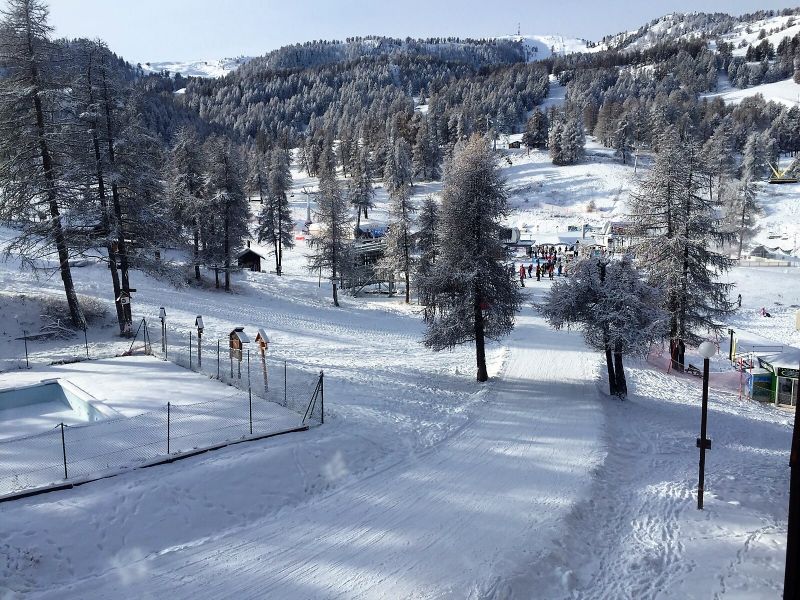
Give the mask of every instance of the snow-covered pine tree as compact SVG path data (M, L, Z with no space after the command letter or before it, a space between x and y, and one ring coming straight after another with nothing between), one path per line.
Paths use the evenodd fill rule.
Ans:
M556 162L554 157L554 164L566 165L578 163L584 157L585 139L582 120L578 117L570 116L565 121L561 135L561 158L560 162Z
M733 151L729 126L727 122L722 122L704 144L702 150L703 155L706 159L709 176L709 190L710 198L715 199L721 203L725 202L722 192L726 187L724 182L733 176L735 165L735 155Z
M347 233L350 226L350 222L348 217L347 204L333 170L324 170L321 174L319 184L319 191L316 197L317 203L317 209L315 213L316 222L320 225L320 232L310 239L309 243L313 251L309 256L309 269L314 271L328 270L331 274L333 305L339 307L337 285L337 278L345 275L346 268L350 259L349 246Z
M582 259L573 266L569 278L555 281L537 308L553 328L558 329L572 325L581 326L587 345L605 354L610 394L625 398L627 390L623 359L624 355L645 356L651 344L664 333L667 316L661 307L660 290L644 282L627 255L622 260L609 262L605 259Z
M420 120L420 124L417 132L413 149L413 158L414 176L418 179L425 181L430 181L440 178L440 173L439 165L441 159L438 146L434 138L434 133L429 126L428 122L428 118L424 117Z
M249 206L245 189L245 175L241 166L243 162L239 149L228 139L215 136L208 139L204 146L206 169L205 167L204 194L208 201L209 211L212 219L205 238L209 258L214 266L216 276L221 268L224 272L224 289L230 292L230 274L233 268L233 258L243 239L248 234Z
M393 275L398 271L403 273L405 285L405 302L410 303L411 245L411 228L415 208L411 200L411 186L412 168L409 144L402 138L396 138L393 150L387 158L384 173L384 185L390 197L388 231L385 238L386 246L380 267Z
M79 149L75 157L75 170L85 169L84 176L87 182L87 195L91 196L97 205L96 210L101 227L99 236L106 250L120 335L126 332L125 312L121 300L121 288L114 236L113 213L110 204L108 184L111 178L105 153L105 147L101 146L100 133L103 124L99 108L100 93L97 74L100 60L99 54L108 50L99 43L82 40L75 45L74 53L76 74L72 83L77 119L76 145ZM84 145L90 148L87 153Z
M522 141L529 150L534 148L543 149L547 147L548 143L548 122L546 114L536 107L531 116L526 123L525 130Z
M268 194L269 164L270 166L269 148L263 152L256 147L251 147L247 153L247 173L245 185L248 196L257 196L261 205L265 205L265 200Z
M276 261L276 272L279 277L282 273L282 263L283 249L294 247L293 225L287 193L291 185L291 176L288 152L281 149L274 149L271 155L268 176L267 200L262 208L258 218L259 225L258 234L259 242L266 241L272 245Z
M703 340L699 334L721 328L717 319L732 310L727 297L731 285L717 280L718 276L729 269L735 261L715 250L717 246L731 239L731 234L721 229L716 213L716 206L708 196L708 186L697 141L687 134L680 136L675 126L668 126L660 138L654 164L648 175L631 196L631 218L638 241L634 248L637 258L648 273L651 283L664 289L664 306L669 316L670 349L674 368L682 370L684 365L682 349L686 343L695 344Z
M615 154L621 157L623 164L627 164L627 160L631 149L632 139L632 127L628 119L623 116L618 123L612 139L612 147L616 150Z
M360 223L362 212L365 219L368 218L368 210L374 206L374 198L375 194L372 182L369 157L367 148L363 145L359 145L351 179L348 186L348 196L350 204L356 208L356 229L360 228Z
M192 249L192 261L195 279L199 281L201 277L200 267L201 263L201 223L206 217L207 202L203 196L204 176L204 160L202 146L196 131L192 126L186 125L176 132L166 165L166 179L168 196L177 223L188 235L188 243Z
M476 135L456 149L454 158L446 171L441 210L441 252L431 275L423 283L423 295L431 300L431 311L424 342L427 347L438 351L474 340L476 349L477 381L488 380L485 356L485 339L500 339L513 329L515 315L521 306L521 292L509 276L501 258L503 254L500 238L501 219L508 213L507 194L498 165L487 140Z
M161 143L141 124L141 96L128 90L109 53L101 53L98 72L99 110L103 124L102 139L105 155L111 174L111 201L113 230L120 271L121 294L127 301L122 304L125 321L125 334L132 334L132 313L130 269L136 266L157 270L162 266L153 260L160 241L174 240L172 222L166 217L167 207L161 177Z
M0 162L0 220L16 223L18 233L6 250L18 250L23 261L35 267L38 259L51 254L54 247L73 326L85 327L85 319L76 292L69 263L70 248L61 213L75 203L75 190L68 174L70 160L69 125L64 107L70 104L68 79L57 49L49 39L52 29L48 23L48 8L39 0L9 0L1 14L0 33L0 66L3 72L0 82Z
M735 239L738 245L738 252L737 257L740 261L743 252L744 242L751 239L758 230L758 218L763 212L756 198L756 186L752 180L741 180L726 197L726 221L731 230L735 232Z
M417 286L417 291L420 303L425 307L423 317L426 323L432 315L429 307L431 300L425 293L424 281L432 275L440 250L439 232L440 216L439 204L435 198L429 195L423 201L417 220L418 231L416 249L419 255L415 271L415 279Z
M548 143L549 153L552 160L553 164L559 165L564 164L563 135L565 126L562 116L555 116L550 121L550 125L548 135Z

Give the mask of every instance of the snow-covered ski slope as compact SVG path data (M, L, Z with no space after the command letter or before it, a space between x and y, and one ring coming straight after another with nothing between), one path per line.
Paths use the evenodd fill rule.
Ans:
M792 78L781 81L759 85L743 89L733 87L726 76L720 76L717 91L701 94L706 98L722 98L726 103L739 104L743 99L752 97L759 94L767 101L773 101L784 105L790 108L800 106L800 84L795 83Z
M585 349L577 332L551 332L535 314L532 304L548 289L549 281L531 281L514 335L489 347L491 381L485 386L474 383L474 350L468 346L437 354L422 348L420 311L393 298L341 296L342 308L332 308L327 282L305 269L306 242L285 256L286 275L246 273L236 276L230 295L205 288L178 288L134 272L134 313L154 318L165 305L171 326L190 331L196 315L203 314L208 339L224 336L235 326L268 329L272 358L287 361L291 372L310 374L325 370L326 425L291 437L254 442L64 491L0 505L0 597L47 598L430 598L668 598L683 599L779 597L785 545L791 413L739 399L736 387L712 386L709 425L713 446L707 461L705 511L695 509L700 379L665 374L651 365L631 362L628 373L631 396L625 403L604 396L600 356ZM569 225L624 219L627 194L649 164L641 156L636 175L608 150L590 142L584 163L568 167L553 167L545 153L510 150L502 161L513 210L508 222L533 235L566 231ZM729 324L739 331L760 332L779 344L800 344L793 317L800 303L800 269L736 269L729 275L744 303ZM767 210L763 229L793 241L800 192L795 187L763 185L759 197ZM61 294L58 278L36 279L13 259L0 265L3 294ZM98 263L73 270L79 291L111 303L108 270ZM0 310L0 357L19 352L18 329L35 321L33 314ZM292 207L296 222L305 220L305 189L314 190L318 182L293 169ZM90 344L106 344L115 329L89 329ZM34 342L29 349L41 360L60 342ZM440 191L440 183L415 183L415 199ZM386 195L379 188L374 221L385 219ZM766 305L774 316L765 320L757 314Z
M160 73L167 71L173 76L179 73L185 77L191 77L214 78L222 77L235 70L240 66L251 60L251 57L237 57L233 58L214 59L191 61L160 61L141 63L141 67L145 73Z
M593 382L597 356L586 349L577 335L558 335L558 343L547 343L554 336L528 310L509 343L510 356L496 383L457 431L421 454L325 495L313 504L282 512L278 518L257 519L212 539L192 539L175 549L143 548L145 555L125 567L127 577L114 568L42 597L123 597L135 589L138 596L185 598L258 597L281 598L382 598L483 596L511 570L536 561L539 548L546 547L560 538L560 524L590 482L588 472L602 463L603 451L598 438L604 422ZM130 529L153 515L138 515L124 525ZM570 365L569 374L551 365Z

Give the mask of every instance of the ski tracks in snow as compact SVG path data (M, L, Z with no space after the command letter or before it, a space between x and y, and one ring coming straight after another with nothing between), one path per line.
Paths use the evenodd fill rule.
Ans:
M154 553L54 591L53 597L122 597L135 590L137 597L204 598L429 598L500 597L500 590L514 590L513 575L535 568L536 560L558 538L566 515L591 483L587 471L602 462L601 435L603 420L594 383L597 360L576 334L549 331L537 317L523 316L509 344L511 351L502 376L494 381L486 401L473 405L468 421L435 446L310 502L209 539Z

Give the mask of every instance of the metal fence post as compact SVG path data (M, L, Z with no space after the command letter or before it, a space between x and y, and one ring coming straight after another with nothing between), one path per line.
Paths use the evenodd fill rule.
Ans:
M169 401L167 404L167 454L170 455L170 437L171 415L171 404Z
M220 342L221 341L217 340L217 379L219 380L221 379L220 374Z
M192 370L192 333L190 330L189 335L189 369Z
M250 434L252 435L253 431L252 408L252 391L250 377L250 353L248 348L247 351L247 371L248 387L249 409L249 420Z
M85 323L83 329L85 341L86 358L89 359L88 341L86 324Z
M287 397L287 361L284 361L284 406L288 408Z
M64 474L64 479L68 479L67 462L65 441L64 424L63 421L60 425L61 430L62 452L63 456Z
M30 369L28 352L27 341L27 331L23 329L23 336L25 352L26 364L26 369Z
M320 386L320 395L321 417L321 424L324 424L324 372L320 370L320 380L319 378Z

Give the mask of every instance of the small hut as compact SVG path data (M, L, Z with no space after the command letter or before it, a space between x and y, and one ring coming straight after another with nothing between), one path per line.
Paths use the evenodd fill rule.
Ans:
M268 257L267 251L252 244L248 239L246 248L237 253L236 257L238 266L243 269L246 269L255 272L262 272L262 261L266 261Z
M773 399L776 405L781 404L794 405L796 401L800 371L800 349L790 347L786 347L780 352L757 357L760 367L772 374L771 386Z

